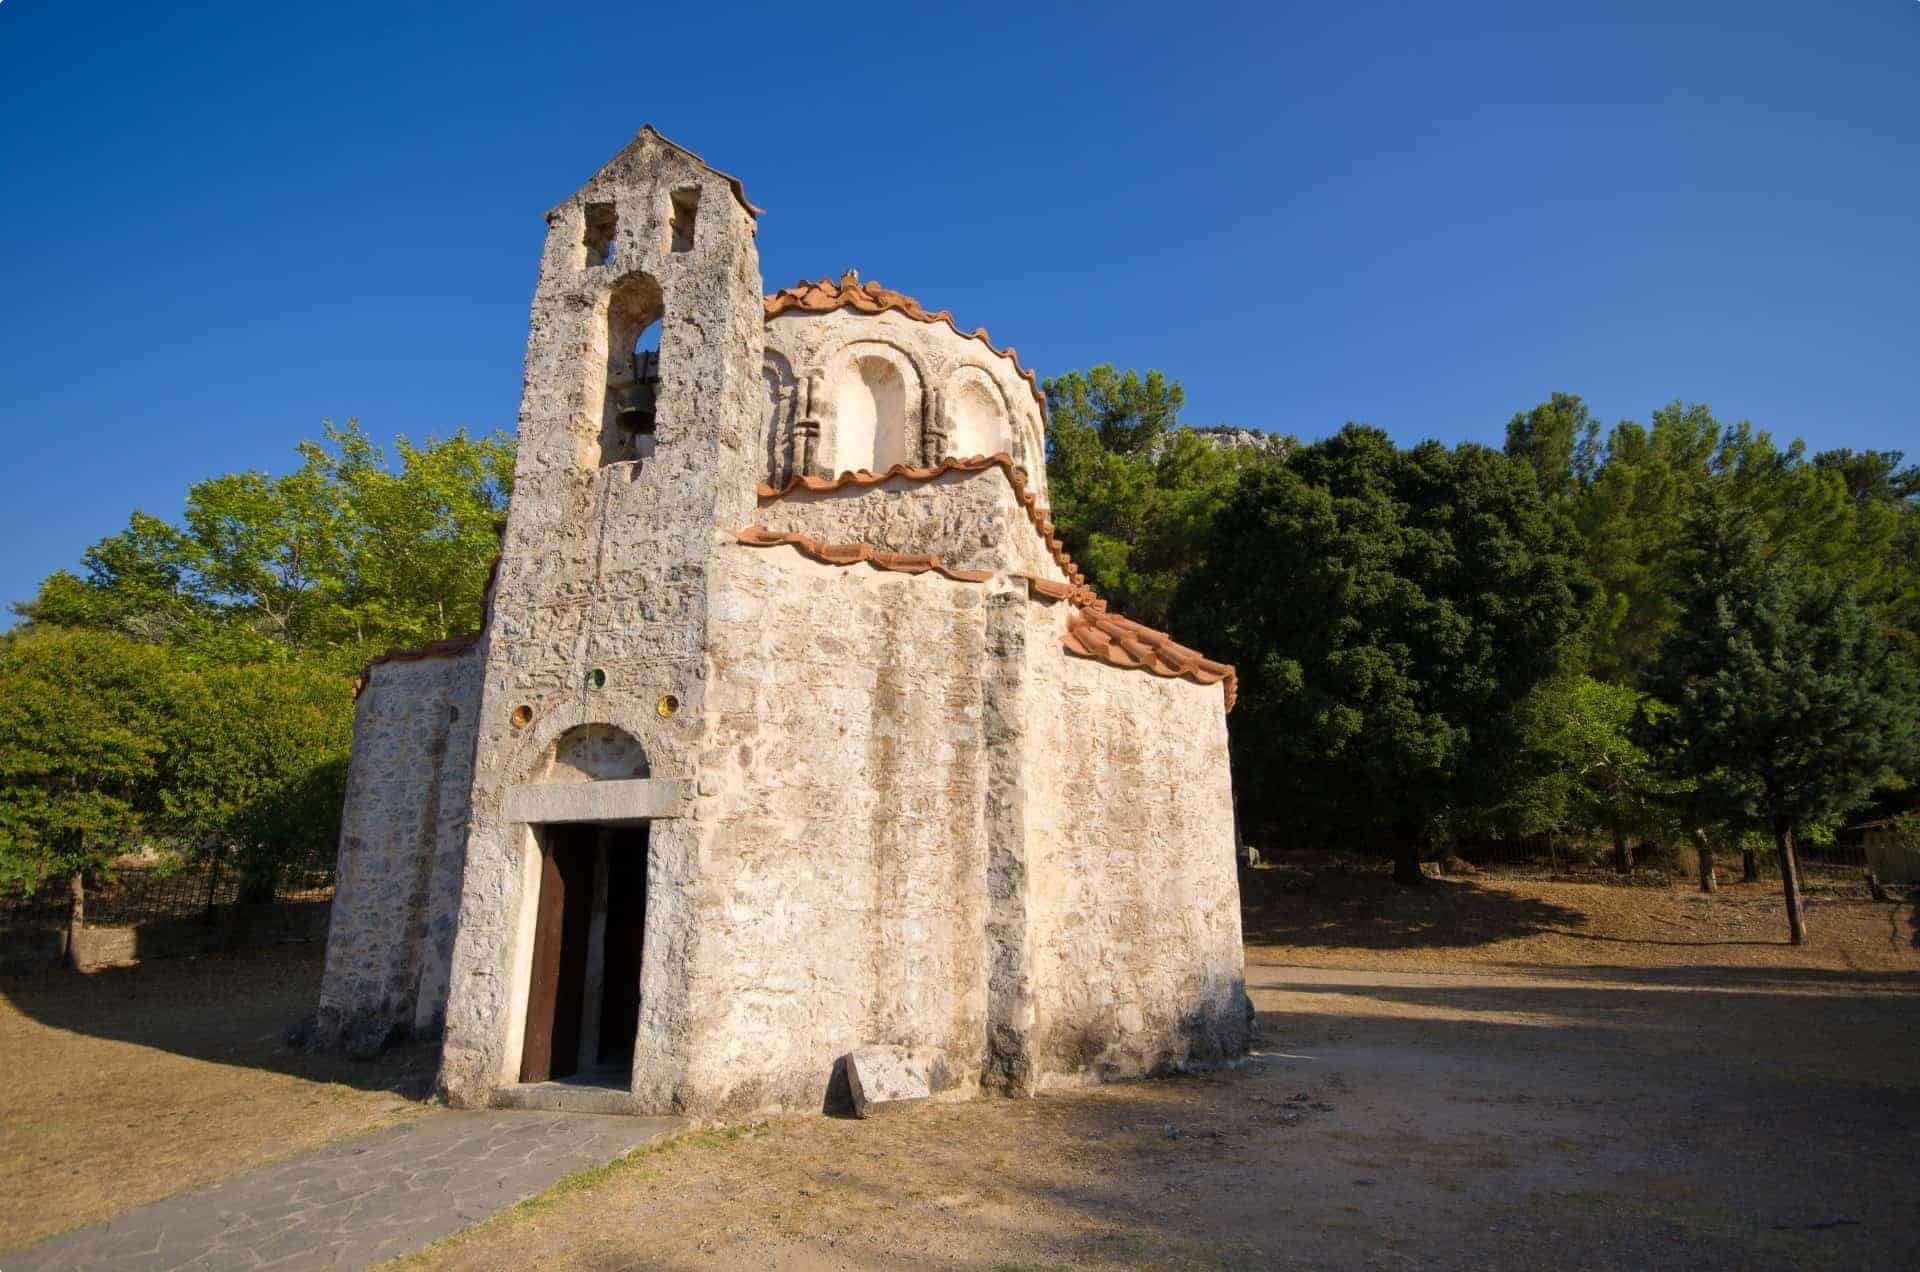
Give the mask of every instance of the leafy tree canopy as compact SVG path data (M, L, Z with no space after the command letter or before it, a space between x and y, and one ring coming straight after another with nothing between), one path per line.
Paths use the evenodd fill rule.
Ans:
M478 628L487 568L495 549L494 523L504 512L511 474L512 442L502 434L472 439L464 432L417 447L399 438L397 470L351 420L345 427L325 426L324 442L300 444L301 467L279 478L253 471L214 477L191 487L179 526L136 511L125 530L86 550L81 576L58 571L19 612L35 624L111 630L191 649L211 662L320 654L343 669L386 647L415 644Z
M45 879L97 870L121 851L156 809L166 756L163 723L179 711L179 680L166 650L108 632L42 630L10 634L0 639L0 889L31 889Z
M1144 375L1103 365L1045 382L1049 406L1048 472L1052 513L1066 547L1094 585L1120 612L1149 625L1166 625L1180 581L1203 560L1210 528L1244 470L1272 460L1276 451L1219 446L1177 422L1184 396L1180 385L1156 371Z
M1181 623L1211 652L1238 663L1242 686L1232 734L1243 823L1334 842L1386 837L1408 848L1442 831L1450 820L1494 802L1523 743L1519 707L1542 681L1567 668L1590 593L1569 518L1540 494L1531 468L1478 445L1448 449L1432 441L1403 451L1378 429L1349 424L1340 434L1297 451L1288 464L1250 471L1215 524L1207 558L1181 595ZM1403 852L1400 875L1410 881L1419 874Z
M1722 489L1706 488L1687 517L1675 560L1677 619L1646 679L1650 691L1671 710L1645 719L1639 735L1672 779L1693 785L1702 803L1728 822L1771 825L1781 855L1793 938L1804 939L1792 854L1795 832L1810 822L1834 817L1867 803L1876 789L1910 771L1920 755L1920 681L1910 660L1875 622L1850 582L1804 566L1795 553L1768 553L1761 518Z

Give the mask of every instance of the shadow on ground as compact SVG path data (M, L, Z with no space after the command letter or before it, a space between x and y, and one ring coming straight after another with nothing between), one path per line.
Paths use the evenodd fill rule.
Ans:
M1861 1188L1862 1178L1909 1178L1920 1165L1920 1079L1909 1064L1920 978L1731 969L1645 976L1624 968L1576 969L1544 975L1444 976L1268 967L1250 977L1263 1042L1245 1067L1187 1077L910 1109L868 1122L781 1118L756 1137L667 1157L558 1202L537 1222L506 1221L436 1255L436 1264L455 1267L1170 1266L1532 1269L1563 1266L1728 1268L1907 1267L1920 1258L1920 1226L1900 1189Z
M54 1029L162 1050L197 1060L262 1069L366 1091L390 1091L416 1100L431 1090L436 1054L432 1044L399 1047L371 1061L307 1052L283 1040L287 1028L314 1010L324 952L319 942L248 948L189 957L159 959L82 974L60 967L0 979L0 1007Z
M1249 943L1279 945L1326 945L1386 949L1413 947L1440 948L1480 945L1575 927L1585 922L1580 910L1457 879L1430 879L1418 887L1398 887L1385 872L1352 870L1308 871L1256 869L1241 871L1244 935Z

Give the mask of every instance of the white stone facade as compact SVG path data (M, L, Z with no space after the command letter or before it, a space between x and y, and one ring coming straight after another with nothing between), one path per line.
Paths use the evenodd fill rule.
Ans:
M703 1114L822 1108L842 1057L864 1045L908 1048L955 1093L1018 1092L1240 1054L1248 1040L1226 738L1232 671L1106 612L1053 539L1045 510L1044 403L1014 357L900 295L850 277L761 296L752 208L737 184L649 129L553 213L534 302L514 490L485 629L474 641L376 662L362 689L318 1037L362 1049L402 1035L442 1035L441 1091L456 1104L525 1103L544 1075L576 1067L626 1090L632 1110Z

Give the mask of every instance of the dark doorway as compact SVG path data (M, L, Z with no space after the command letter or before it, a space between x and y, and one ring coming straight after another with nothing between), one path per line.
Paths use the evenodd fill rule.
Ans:
M612 828L606 832L607 886L603 993L599 1034L599 1061L604 1065L617 1064L630 1070L639 1017L641 972L646 909L647 826Z
M520 1079L523 1084L570 1078L582 1071L582 1043L590 1021L597 1044L588 1036L587 1072L579 1081L626 1085L638 1024L646 899L647 827L564 824L537 828L541 868Z

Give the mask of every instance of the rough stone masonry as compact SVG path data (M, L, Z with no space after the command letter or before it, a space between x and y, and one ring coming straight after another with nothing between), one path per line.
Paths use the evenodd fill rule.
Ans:
M551 212L531 316L513 495L480 634L376 660L361 687L318 1029L323 1044L370 1050L404 1036L442 1038L439 1088L454 1104L535 1103L546 1090L611 1087L633 1112L710 1114L824 1107L845 1057L864 1046L909 1049L957 1095L1121 1077L1243 1053L1248 1039L1226 735L1234 671L1106 609L1054 536L1046 502L1044 398L1013 352L853 273L762 295L752 206L738 182L649 128Z

